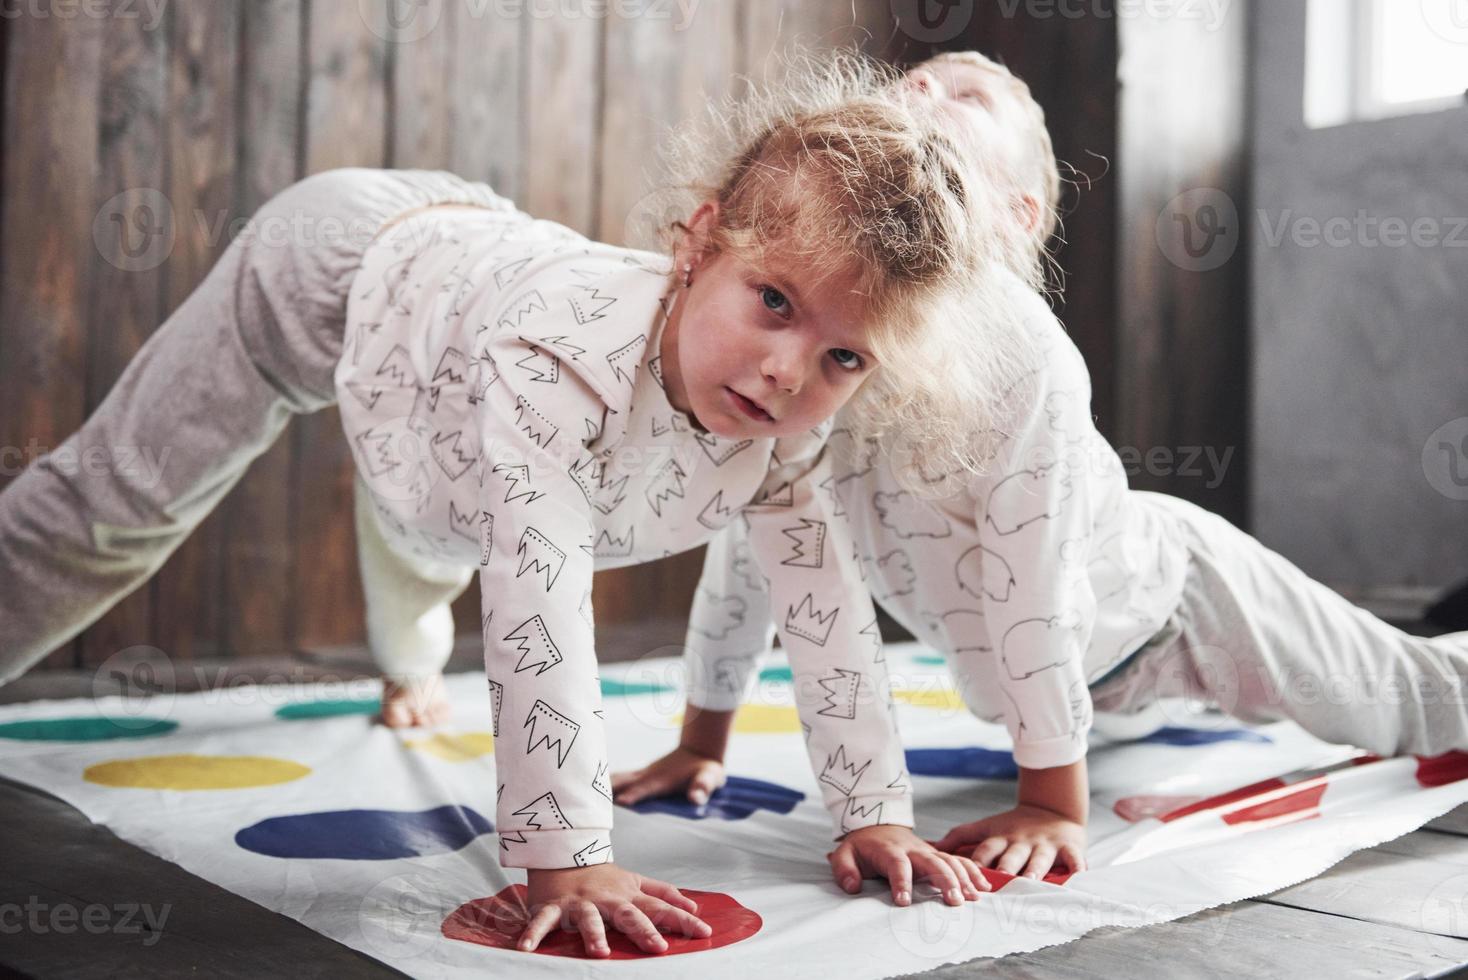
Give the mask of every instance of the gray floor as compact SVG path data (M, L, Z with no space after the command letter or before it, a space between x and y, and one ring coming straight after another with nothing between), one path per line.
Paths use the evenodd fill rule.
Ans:
M1183 978L1348 977L1399 978L1468 975L1468 808L1467 804L1418 831L1349 857L1321 876L1257 899L1242 901L1157 926L1100 930L1079 941L1029 953L930 970L924 977L1074 977ZM0 974L51 978L293 975L398 976L397 971L125 843L60 800L28 787L0 779L0 810L8 818L0 870L0 910L10 903L100 907L91 913L92 929L67 923L16 928L16 914L0 915ZM216 674L303 681L362 663L356 651L332 651L293 659L237 661L198 665L219 684ZM91 695L95 677L82 671L30 674L0 690L0 703ZM129 906L170 910L159 933L148 933ZM473 669L479 656L467 645L450 669Z

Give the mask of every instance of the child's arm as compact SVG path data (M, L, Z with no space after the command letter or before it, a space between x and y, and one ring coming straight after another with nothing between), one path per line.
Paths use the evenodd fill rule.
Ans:
M684 791L693 803L702 804L726 781L723 759L736 710L748 694L758 664L771 648L775 633L765 581L750 554L745 523L736 519L709 542L702 575L691 611L685 649L687 707L679 747L638 771L613 774L615 801L626 806L652 796Z
M982 579L961 560L957 572L964 588L979 595L997 665L997 681L1007 707L1005 717L1021 776L1018 808L953 830L943 841L974 845L974 859L1005 869L1043 875L1059 853L1074 871L1082 860L1088 789L1084 761L1093 711L1083 661L1095 621L1097 602L1086 567L1093 529L1097 475L1091 471L1115 456L1102 452L1090 415L1090 380L1078 351L1057 328L1045 369L1020 387L1011 441L1003 448L979 504Z
M791 662L797 708L806 737L807 751L840 842L828 856L836 879L848 893L859 891L861 877L885 876L898 905L911 903L914 878L925 878L941 891L949 905L976 898L988 885L971 861L938 851L913 833L912 781L906 769L874 607L864 584L844 522L816 489L830 474L820 448L805 456L782 444L779 459L802 461L776 465L762 495L745 509L752 551L768 581L769 595L776 597L775 620ZM817 447L826 433L816 432Z
M692 914L697 906L673 887L612 865L612 799L590 604L595 526L589 501L570 471L588 460L587 434L603 425L610 397L593 386L586 362L560 361L550 339L537 342L501 330L489 343L481 378L491 377L478 405L482 616L486 671L494 709L495 759L499 782L496 826L502 866L526 868L531 916L519 944L529 950L564 919L574 923L591 955L608 955L603 916L650 953L667 949L653 918L690 936L710 936L710 928ZM533 339L537 325L529 306L519 325Z

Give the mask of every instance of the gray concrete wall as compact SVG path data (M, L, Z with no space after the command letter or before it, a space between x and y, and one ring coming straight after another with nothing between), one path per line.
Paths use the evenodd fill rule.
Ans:
M1240 211L1247 230L1251 285L1251 459L1249 489L1252 532L1317 578L1350 590L1437 589L1468 576L1468 108L1315 130L1303 126L1305 0L1271 0L1254 5L1251 200ZM1419 223L1418 243L1393 245L1387 218ZM1344 244L1325 243L1323 226L1339 218L1333 229Z

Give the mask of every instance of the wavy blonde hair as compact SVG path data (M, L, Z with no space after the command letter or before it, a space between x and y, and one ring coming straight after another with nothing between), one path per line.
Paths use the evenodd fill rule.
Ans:
M999 159L953 134L953 123L936 102L901 86L902 70L849 49L816 53L792 48L769 82L718 102L673 132L666 149L667 205L673 214L688 216L704 200L720 204L707 247L730 253L757 268L797 268L802 282L847 275L867 301L871 321L870 340L878 362L842 416L858 438L886 446L900 479L917 492L931 492L935 474L981 473L1007 429L1004 397L1035 366L1035 340L1012 300L1017 271L1026 268L1033 246L1014 217ZM660 225L664 247L671 252L688 228L681 219Z

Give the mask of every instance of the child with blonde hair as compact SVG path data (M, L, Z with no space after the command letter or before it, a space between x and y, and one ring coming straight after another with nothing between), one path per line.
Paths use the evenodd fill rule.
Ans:
M338 240L287 241L241 233L195 292L146 343L102 404L63 449L168 443L171 464L160 484L133 484L118 472L67 474L41 460L0 493L0 678L10 678L82 629L148 577L278 434L290 415L338 402L358 477L356 513L369 611L369 642L385 673L384 715L394 723L429 718L451 635L446 605L479 570L486 669L494 715L498 841L502 865L527 868L531 916L520 945L529 950L557 923L579 930L590 955L609 955L604 918L653 953L667 948L658 928L708 936L694 903L674 887L611 864L612 792L596 670L591 598L592 570L650 560L700 544L737 516L772 590L794 598L780 626L798 678L864 677L863 691L886 688L873 607L828 493L824 445L835 411L855 398L872 414L942 432L933 452L959 468L969 465L960 402L953 350L982 345L1007 322L995 282L1007 244L989 231L1004 200L978 179L936 101L896 84L894 70L850 54L807 65L682 143L678 175L689 197L668 256L602 244L522 212L487 187L440 172L338 169L303 180L264 205L256 221L334 220L356 231ZM891 702L861 696L839 717L814 697L799 706L836 834L909 902L914 871L938 885L952 904L978 896L978 867L916 838ZM786 534L794 526L825 543L823 562ZM997 358L991 386L998 388L1011 361Z
M1044 243L1053 227L1059 180L1042 113L1021 81L974 52L937 57L909 71L905 82L935 98L1009 173L984 175L1010 197L1015 227L1027 233L1028 253L1007 252L1017 282L1010 298L1044 352L1042 364L1005 394L998 408L976 402L975 413L1000 421L985 474L976 479L861 436L860 405L844 408L832 439L833 473L822 488L846 516L875 597L916 637L945 654L965 703L983 721L1003 721L1014 742L1019 804L1011 810L952 828L937 845L1008 873L1040 878L1056 865L1084 869L1089 794L1085 762L1090 728L1134 738L1161 725L1158 699L1179 696L1205 700L1249 722L1291 719L1322 740L1361 745L1378 754L1435 754L1468 747L1468 718L1461 691L1468 669L1468 632L1428 639L1409 635L1353 605L1226 521L1180 498L1129 489L1119 457L1092 425L1089 374L1075 346L1033 287L1042 279ZM676 791L701 804L725 781L722 759L735 712L773 640L774 591L752 571L742 525L730 525L710 547L689 628L688 708L679 747L643 769L612 778L619 804ZM873 868L844 842L828 856L839 882L854 893ZM1304 681L1313 690L1337 690L1341 682L1408 693L1361 699L1291 697Z

